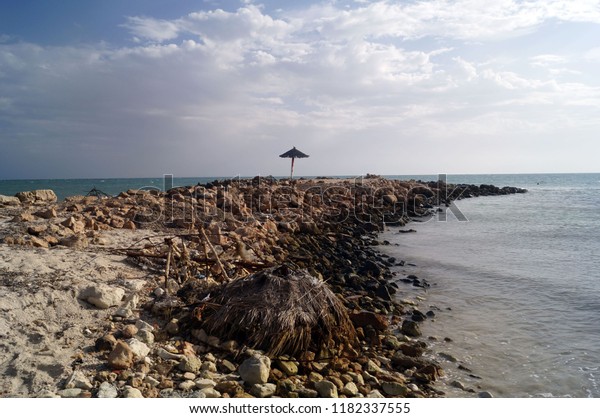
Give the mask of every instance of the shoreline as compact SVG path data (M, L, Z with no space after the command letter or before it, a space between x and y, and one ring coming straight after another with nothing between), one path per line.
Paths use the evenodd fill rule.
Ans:
M400 289L392 283L390 268L399 261L381 255L372 247L383 224L405 225L412 216L435 214L435 207L462 196L515 193L521 189L467 186L451 190L439 183L400 182L373 176L359 183L336 179L317 179L291 182L256 179L233 182L221 182L154 193L132 191L108 199L72 197L57 205L52 199L5 207L2 213L17 221L2 223L0 252L7 248L46 247L39 252L72 251L121 257L138 288L125 286L129 280L114 276L111 289L125 298L110 302L106 309L97 306L91 310L109 318L99 318L98 330L88 329L81 341L80 364L63 366L53 389L50 383L45 396L92 397L108 392L123 397L212 396L382 396L423 397L442 396L432 385L441 372L439 365L424 360L418 327L423 312L408 304L394 302L394 296ZM336 355L319 359L318 347L311 347L303 358L282 358L282 353L269 359L233 340L221 341L218 336L207 334L189 305L207 292L189 286L214 280L212 292L233 280L283 264L289 264L292 271L303 270L325 283L343 303L358 337L353 346L339 347ZM268 377L256 382L240 373L248 359L262 359ZM114 350L120 346L126 360L115 374ZM129 236L119 241L112 238L117 233ZM90 297L80 307L89 312ZM73 296L76 302L82 302L82 293ZM24 393L20 396L35 396L40 393ZM6 391L1 396L19 396ZM99 286L103 275L95 277Z

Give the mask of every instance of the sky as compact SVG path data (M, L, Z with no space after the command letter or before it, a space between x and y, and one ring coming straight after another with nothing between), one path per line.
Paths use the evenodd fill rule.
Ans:
M569 0L277 1L137 0L2 0L0 7L0 179L53 178L159 177L166 173L181 177L287 175L290 161L277 156L294 146L311 157L296 162L295 175L428 174L600 172L600 0Z

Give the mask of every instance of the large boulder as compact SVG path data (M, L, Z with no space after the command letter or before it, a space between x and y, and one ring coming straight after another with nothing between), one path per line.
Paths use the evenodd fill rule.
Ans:
M44 190L39 190L20 192L14 196L19 199L21 203L53 203L57 201L57 197L53 190L46 189L42 189Z

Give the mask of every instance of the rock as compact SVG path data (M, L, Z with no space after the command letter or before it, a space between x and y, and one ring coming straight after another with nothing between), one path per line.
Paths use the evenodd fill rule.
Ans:
M344 386L341 392L345 395L349 397L355 397L359 392L357 385L353 382L349 382L344 385Z
M381 331L385 331L389 325L388 321L386 317L382 315L367 311L362 311L357 313L350 313L349 316L355 327L360 327L364 328L370 325L376 330Z
M239 368L239 373L242 379L249 385L267 383L269 376L271 362L269 358L265 356L257 354L243 361Z
M272 383L267 383L263 384L256 384L252 385L250 392L252 395L258 398L264 398L269 397L274 395L276 391L276 385Z
M29 237L29 241L33 247L40 248L49 248L49 243L45 240L41 238L33 236L31 237Z
M293 376L298 374L298 363L294 361L282 360L277 360L277 367L282 371L288 376Z
M479 392L478 395L479 398L493 398L493 396L490 392L486 391L482 391L484 392Z
M458 362L458 359L452 355L444 352L440 352L439 355L440 357L444 358L444 359L454 363Z
M70 236L59 239L58 244L66 247L80 250L89 247L89 241L85 235L81 234L75 234Z
M382 196L384 202L388 204L395 204L398 202L398 198L395 195L389 194Z
M238 343L234 340L231 340L224 342L221 344L221 348L226 351L231 352L235 352L238 348Z
M33 225L28 227L27 232L31 235L38 236L45 232L48 228L47 226L42 224L37 224L39 225Z
M232 397L236 397L243 393L244 393L244 389L241 383L237 381L233 380L225 380L220 382L216 385L214 387L215 390L222 394L225 393Z
M34 217L33 214L25 212L23 213L21 213L13 217L12 222L30 222L34 221Z
M52 219L57 217L58 216L57 212L55 208L49 208L49 209L42 211L35 212L34 215L40 218L45 219Z
M451 386L455 388L457 388L464 391L466 390L466 388L463 383L457 380L455 380L451 382L450 385Z
M383 372L382 371L381 367L374 362L374 361L369 359L366 366L366 371L371 374L375 374Z
M402 325L402 333L408 336L413 337L418 337L422 335L421 330L420 332L419 326L416 322L408 320L405 320Z
M100 386L97 395L98 398L117 398L118 394L117 388L113 385L111 383L104 381Z
M136 357L139 359L143 359L144 358L150 353L150 349L147 345L140 341L134 338L131 338L126 341L134 355Z
M202 366L202 363L198 357L194 356L185 356L178 365L179 370L185 372L189 372L197 374L200 370Z
M132 324L130 324L125 326L122 330L122 334L124 338L131 338L135 336L138 332L139 331L137 327Z
M382 388L384 392L388 395L393 396L400 396L405 397L408 392L408 388L404 385L400 383L394 382L383 382L382 384Z
M213 380L209 379L197 379L195 382L196 388L200 390L207 388L213 388L217 385L216 384Z
M66 389L59 391L58 390L58 395L62 398L77 398L81 397L84 391L82 389L78 388L72 388L70 389Z
M21 203L20 199L16 197L1 195L0 196L0 205L7 205L5 206L12 205L20 205Z
M172 335L176 335L179 333L179 329L178 320L174 318L169 321L169 323L165 326L165 330L168 334Z
M222 372L227 373L232 373L236 371L237 370L237 366L228 360L224 358L219 365L219 368Z
M62 225L73 230L73 232L77 234L85 231L85 222L78 220L74 217L71 216L61 223L61 225Z
M207 398L220 398L222 394L213 388L205 388L201 390L200 389L200 393L205 394L203 395Z
M139 389L131 387L132 386L125 386L123 393L123 397L126 398L144 398L144 397Z
M397 350L401 347L401 343L396 336L392 335L386 335L383 341L384 345L391 349L396 350Z
M321 397L326 398L338 398L338 393L337 388L335 384L327 380L323 380L315 383L314 386L317 391Z
M211 361L204 361L202 364L201 369L202 371L212 373L216 373L217 371L217 367L215 363Z
M152 332L145 329L143 330L139 330L136 335L136 338L145 343L148 345L152 345L154 343L155 339L153 332Z
M141 331L141 330L145 330L150 332L154 332L154 327L150 324L142 320L137 320L135 324L136 328Z
M121 228L131 230L136 230L136 226L134 222L130 220L126 220Z
M100 284L95 284L87 287L80 291L78 298L87 302L101 309L106 309L112 306L118 305L125 293L123 289Z
M20 192L15 195L22 203L53 203L58 200L56 195L53 190L45 189L30 191Z
M164 360L179 360L179 361L183 360L186 356L182 354L177 354L171 353L163 348L159 348L156 352L157 355Z
M45 389L41 391L37 393L36 393L35 397L38 398L60 398L60 396L49 390Z
M98 351L112 351L116 345L117 341L113 334L107 334L97 339L95 343L95 349Z
M134 355L129 345L122 341L118 341L115 347L111 352L108 357L108 363L111 368L118 369L129 369L133 364L133 357Z
M425 350L426 349L418 344L401 344L400 349L400 350L404 355L412 357L419 357L423 355Z
M77 388L85 390L92 390L93 386L90 381L81 370L76 370L68 379L65 385L65 389Z
M386 397L382 395L379 390L373 390L367 394L366 397L367 398L384 398Z
M185 391L189 391L193 389L195 389L196 385L194 381L190 380L186 380L178 385L178 388Z
M299 388L297 392L300 398L316 398L319 394L316 390L305 388Z

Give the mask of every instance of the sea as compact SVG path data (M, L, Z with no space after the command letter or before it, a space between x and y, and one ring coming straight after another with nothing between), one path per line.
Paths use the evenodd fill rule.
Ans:
M411 273L431 284L429 288L418 288L399 281L399 298L419 298L421 311L431 310L436 316L420 325L424 335L436 337L428 340L429 349L426 354L442 364L446 375L437 385L450 397L469 397L486 390L495 397L600 397L600 174L518 174L514 175L447 175L447 182L457 184L489 184L527 188L529 193L457 200L453 209L429 218L418 219L403 228L390 226L380 237L391 244L379 248L406 264L394 268L398 280ZM94 187L112 195L131 188L165 188L165 178L148 179L10 180L0 180L0 194L13 195L18 191L49 188L54 190L61 200L70 195L84 195ZM216 178L173 178L173 186L205 183ZM399 179L438 180L438 175L388 176ZM399 233L399 229L410 229L417 233Z

